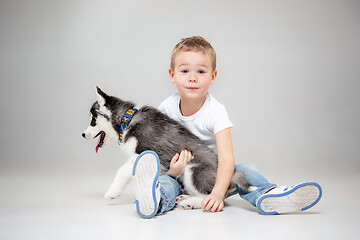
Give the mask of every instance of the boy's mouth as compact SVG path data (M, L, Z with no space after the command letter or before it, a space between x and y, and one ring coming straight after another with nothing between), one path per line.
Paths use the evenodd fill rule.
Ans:
M187 87L187 89L191 90L195 90L199 88L193 87Z

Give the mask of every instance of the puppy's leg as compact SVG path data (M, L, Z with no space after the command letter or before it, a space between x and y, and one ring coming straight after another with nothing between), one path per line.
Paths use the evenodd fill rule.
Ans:
M124 188L132 178L132 170L134 163L135 159L130 159L129 161L118 170L114 180L109 189L106 193L104 197L107 199L114 199L121 195L122 192Z
M197 209L201 209L201 203L203 199L203 197L193 197L191 196L183 200L178 203L178 207L179 207L185 210Z

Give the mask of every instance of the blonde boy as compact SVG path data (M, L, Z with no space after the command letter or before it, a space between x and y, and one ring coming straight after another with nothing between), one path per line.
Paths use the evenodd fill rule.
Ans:
M310 182L302 183L292 187L278 187L274 184L270 183L253 167L239 164L235 165L231 134L232 124L223 105L216 100L208 91L210 86L214 85L217 77L216 62L216 54L211 44L201 37L195 36L184 39L175 46L172 53L169 74L171 82L176 86L178 93L169 97L160 104L159 110L166 114L186 127L203 141L218 154L218 167L215 185L211 193L202 200L201 208L214 212L221 211L224 206L224 198L237 193L244 199L256 207L263 214L275 214L302 211L314 206L321 198L321 187L316 183ZM174 178L181 174L185 166L192 158L190 151L183 150L180 154L176 154L171 161L170 168L166 175L160 176L159 181L161 199L153 215L158 215L170 210L175 206L176 197L182 193L181 188ZM241 171L245 173L248 180L252 185L258 188L252 192L242 192L240 188L226 196L229 185L234 171Z

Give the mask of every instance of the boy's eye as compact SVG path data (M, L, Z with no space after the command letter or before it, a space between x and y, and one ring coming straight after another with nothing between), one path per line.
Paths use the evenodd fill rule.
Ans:
M180 72L184 73L188 73L189 71L187 70L183 70Z
M202 70L199 70L198 73L203 74L206 72Z

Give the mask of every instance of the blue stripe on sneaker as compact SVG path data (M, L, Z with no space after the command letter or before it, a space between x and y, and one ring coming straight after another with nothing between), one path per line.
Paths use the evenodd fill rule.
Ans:
M145 215L141 213L139 208L139 204L138 200L135 200L137 213L143 218L149 219L155 216L158 210L157 204L158 202L156 198L156 189L158 186L158 180L160 173L160 163L158 155L153 151L148 150L143 152L136 158L135 163L134 163L132 175L134 176L136 172L136 168L139 161L142 156L146 154L151 154L155 156L157 163L157 170L156 175L154 179L152 189L152 193L154 204L154 210L151 214L147 215Z

